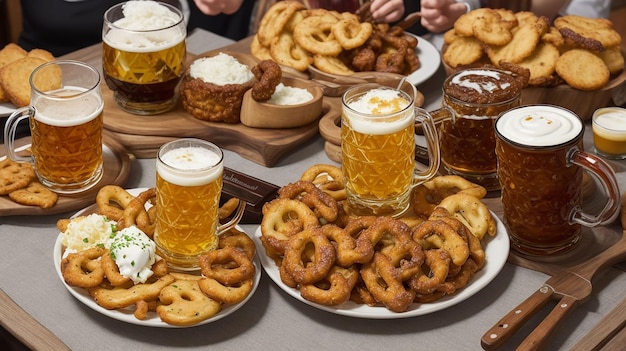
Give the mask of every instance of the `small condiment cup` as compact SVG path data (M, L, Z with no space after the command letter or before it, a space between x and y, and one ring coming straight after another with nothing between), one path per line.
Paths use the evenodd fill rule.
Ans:
M592 127L594 143L597 154L606 158L613 159L626 159L626 109L618 107L607 107L598 109L593 113L592 120Z

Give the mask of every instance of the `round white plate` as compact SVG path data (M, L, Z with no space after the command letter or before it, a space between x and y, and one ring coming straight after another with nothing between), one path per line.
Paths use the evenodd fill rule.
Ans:
M3 117L8 116L16 110L16 108L12 103L8 102L2 102L4 103L0 103L0 117Z
M466 286L452 295L441 298L435 302L420 304L416 303L412 304L408 311L399 313L392 311L381 305L372 307L364 304L358 304L350 301L337 306L325 306L304 299L298 290L287 286L282 281L277 267L273 260L264 254L264 248L260 241L261 232L260 227L256 230L253 239L257 245L258 256L264 269L271 279L284 291L294 298L313 307L335 314L353 317L371 319L394 319L405 318L429 314L455 305L467 299L481 290L486 286L499 274L507 259L509 252L509 238L503 223L492 213L497 223L497 233L494 237L484 236L483 245L485 247L486 263L482 270L477 272Z
M438 69L441 62L440 51L431 43L422 37L416 36L418 39L418 44L416 48L416 52L420 62L420 66L417 70L410 74L407 78L408 81L415 85L419 85L431 77Z
M255 276L252 290L244 300L236 304L223 304L221 310L214 316L199 323L189 326L177 326L166 323L162 321L155 311L148 312L147 318L143 320L137 319L134 315L134 308L130 308L111 310L106 309L98 305L89 294L87 290L82 288L73 287L65 283L61 272L60 265L64 249L61 240L60 233L54 245L53 258L55 268L59 278L71 295L91 309L104 315L117 320L133 324L151 327L174 328L184 328L202 325L217 321L233 313L243 306L253 295L258 287L261 275L260 263L257 255L253 262L255 266ZM94 205L86 208L76 213L73 217L91 213L95 210ZM129 189L127 191L135 196L145 189ZM236 226L238 230L243 231L240 227Z

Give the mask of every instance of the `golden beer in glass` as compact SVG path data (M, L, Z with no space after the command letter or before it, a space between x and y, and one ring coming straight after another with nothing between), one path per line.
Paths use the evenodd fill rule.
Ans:
M133 1L113 6L104 14L103 41L103 54L102 58L105 81L114 94L116 101L121 108L131 113L145 115L165 112L173 108L177 101L176 88L185 70L184 63L186 55L186 29L182 11L166 3Z
M100 75L93 67L77 61L58 61L42 65L31 74L31 106L19 109L8 119L5 131L5 141L10 157L16 161L32 162L40 182L55 192L66 194L81 192L95 186L102 177L103 171L102 140L103 120L103 101L100 89ZM12 130L16 128L19 121L29 118L32 140L31 144L32 158L25 158L14 154ZM50 72L61 73L61 86L55 86L53 90L42 91L44 86L49 89Z
M181 139L166 144L158 151L156 168L157 218L154 238L159 254L173 267L184 270L198 268L198 255L217 248L219 234L233 227L238 219L221 226L219 222L218 211L222 187L223 169L223 153L216 145L202 140L194 139Z
M439 164L439 156L437 136L432 118L426 111L413 107L414 95L392 88L369 84L350 88L343 96L341 132L342 142L342 167L346 188L348 205L351 212L361 215L385 215L400 216L408 209L411 189L414 185L435 175ZM424 172L417 172L415 158L415 121L423 122L429 146L430 167Z

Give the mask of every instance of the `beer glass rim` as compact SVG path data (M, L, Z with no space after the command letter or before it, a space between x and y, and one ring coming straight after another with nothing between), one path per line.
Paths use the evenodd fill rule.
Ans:
M488 71L492 71L511 75L513 72L493 67L477 67L475 68L469 68L461 70L449 75L445 80L442 86L442 91L444 96L445 96L457 104L467 106L474 106L489 107L509 104L510 103L520 98L522 93L522 91L508 99L498 102L481 103L471 102L467 102L453 96L445 94L445 88L452 79L458 75L463 72L474 70L477 71L481 70Z
M520 148L529 149L535 151L549 151L562 148L562 147L575 144L583 137L585 130L584 125L579 116L569 109L557 105L545 104L534 104L530 105L523 105L512 108L500 114L496 119L494 126L494 131L498 139L502 140L515 147ZM499 123L504 115L519 109L528 109L534 107L546 107L561 110L570 115L577 118L572 119L582 127L579 133L569 140L562 143L550 145L530 145L517 142L510 139L501 134L498 127Z
M623 129L618 129L607 127L603 125L601 125L596 121L597 117L601 115L600 111L601 112L608 111L616 111L620 113L625 114L624 115L626 119L626 109L621 107L615 106L611 107L605 107L597 109L592 115L592 124L598 128L608 131L620 133L625 133L626 131Z
M402 90L393 87L382 85L375 83L356 85L346 90L342 96L342 105L353 113L357 115L362 118L374 118L378 119L392 117L404 113L409 109L414 109L414 98L407 93ZM365 89L369 87L374 88L379 88L388 90L392 90L400 93L406 97L409 102L406 107L394 112L386 114L376 114L366 113L355 110L351 108L346 100L348 95L356 90L361 89Z
M40 95L48 97L51 96L51 91L43 91L37 88L33 80L33 79L39 72L48 67L56 65L57 66L78 66L85 68L93 73L95 78L94 83L87 87L80 87L85 89L84 91L78 92L72 95L71 98L78 98L93 93L93 91L99 87L101 82L101 76L98 70L91 65L81 61L73 60L56 60L54 61L47 62L35 68L29 77L29 84L32 90L36 92ZM65 85L64 83L61 87L62 89ZM63 97L67 99L68 95Z
M202 172L210 170L220 166L224 160L224 154L219 146L211 142L205 140L193 138L184 138L171 141L162 145L157 152L157 159L160 164L168 169L180 172L181 169L170 165L162 159L163 155L168 151L176 144L183 144L192 147L202 147L207 148L215 152L219 159L217 162L209 166L184 169L184 173L189 173Z
M105 26L129 32L144 33L156 32L165 30L173 28L179 26L184 20L184 15L181 9L168 3L163 2L159 1L154 1L159 4L167 7L174 12L179 16L178 21L177 21L171 25L160 28L154 29L141 30L137 29L130 29L118 26L113 23L123 17L117 18L114 20L109 20L109 15L116 10L124 6L128 1L116 4L105 11L103 18Z

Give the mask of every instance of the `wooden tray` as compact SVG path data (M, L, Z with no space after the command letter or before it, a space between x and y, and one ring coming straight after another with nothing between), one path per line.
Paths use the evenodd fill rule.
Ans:
M56 204L52 208L44 209L34 206L26 206L18 204L14 202L6 196L0 196L0 217L14 215L48 215L61 213L80 209L94 203L98 191L105 185L111 184L123 186L128 178L130 171L130 159L127 151L121 143L109 132L105 131L103 134L103 154L104 162L103 166L104 172L102 179L95 187L84 193L73 195L60 195ZM25 145L30 143L30 137L26 137L18 141L19 146ZM6 153L4 146L0 146L0 156L4 156Z
M105 102L104 117L104 125L106 129L115 132L122 143L136 158L154 158L160 145L171 140L186 137L195 137L213 142L222 148L235 152L247 159L267 167L272 167L284 156L295 147L302 144L318 133L318 121L297 128L281 129L272 129L250 128L240 123L232 124L203 121L195 118L183 109L182 104L178 103L174 110L159 115L141 116L128 113L120 109L115 102L113 92L104 84L102 90ZM191 62L198 57L209 56L217 52L237 52L244 51L239 43L236 48L224 48L207 52L197 56L188 55L187 61ZM332 112L330 106L325 104L321 117Z

